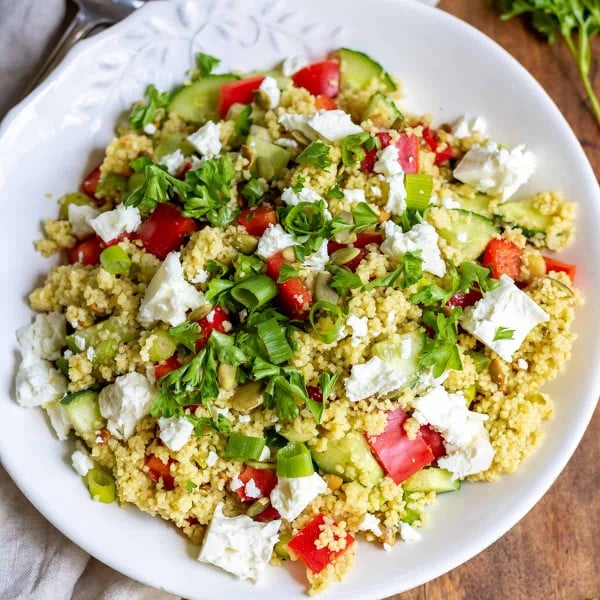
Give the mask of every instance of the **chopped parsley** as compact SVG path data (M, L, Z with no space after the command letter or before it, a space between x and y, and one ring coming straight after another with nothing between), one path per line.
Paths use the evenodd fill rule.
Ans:
M185 321L179 325L169 328L169 336L179 345L181 345L186 348L191 352L195 352L195 342L199 339L201 334L200 329L200 325L196 322Z
M251 178L241 189L241 195L246 199L248 207L252 208L258 204L263 197L265 193L263 186L259 180L255 178Z
M354 231L359 231L363 229L377 225L378 221L378 215L366 202L360 202L353 208L352 213L354 221Z
M297 156L296 161L299 164L306 164L315 166L321 169L325 169L331 165L332 161L329 157L329 153L330 147L318 140L312 142Z
M300 272L300 269L284 262L281 266L278 279L277 278L277 283L283 283L289 280L298 276Z
M430 310L424 312L422 319L425 325L434 333L434 337L426 336L421 353L419 355L419 368L432 367L434 377L439 377L448 369L462 370L462 364L457 343L457 322L462 314L461 308L453 308L448 317L443 313Z
M235 120L234 129L236 134L243 137L249 134L252 123L252 109L251 105L245 105L241 110Z
M493 341L508 340L512 340L514 336L515 330L503 327L498 327L496 331L494 336Z
M187 491L191 493L192 492L199 486L192 481L187 479L186 486Z
M208 54L200 52L196 56L196 64L199 71L201 77L205 77L211 74L216 67L221 63L220 59Z
M341 154L343 163L348 167L352 167L363 160L366 154L365 148L362 146L373 138L366 132L363 133L353 134L346 137L342 143Z
M169 92L158 92L157 88L152 84L147 86L144 94L145 100L142 104L138 104L134 106L129 116L129 123L133 130L141 130L147 125L153 122L159 108L163 108L168 105L170 98Z

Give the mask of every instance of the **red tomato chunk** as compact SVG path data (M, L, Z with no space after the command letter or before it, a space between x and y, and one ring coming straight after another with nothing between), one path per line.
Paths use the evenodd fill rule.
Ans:
M247 496L245 490L245 485L252 479L254 483L261 493L261 497L268 497L277 484L277 476L274 470L270 469L257 469L247 465L243 471L239 474L238 479L244 483L244 486L238 488L235 492L243 502L252 502L256 500L256 498Z
M423 425L420 429L420 434L425 442L429 447L436 461L447 453L445 448L443 436L428 425Z
M89 236L68 250L68 255L70 264L78 263L91 266L98 265L100 261L100 255L105 246L101 239L95 235Z
M85 178L81 186L81 190L89 196L95 199L95 195L97 187L101 177L100 167L98 166L91 171Z
M218 112L222 119L226 117L229 109L234 103L249 104L253 101L254 91L258 89L265 77L262 75L223 84L220 89L218 104Z
M576 265L571 264L562 262L557 260L553 258L544 256L543 258L545 263L547 272L565 272L573 283L576 273Z
M311 292L299 277L294 277L282 283L278 283L278 300L283 311L292 319L304 320L308 317L313 298ZM270 277L276 280L279 276L279 272L282 264L286 262L281 252L279 252L267 260L267 265L266 274Z
M244 227L250 235L257 236L262 236L270 224L277 225L277 215L275 209L269 206L260 206L260 207L242 210L238 218L238 223Z
M501 275L505 274L513 279L517 278L520 272L522 250L512 242L502 239L492 239L488 244L485 250L482 263L485 266L490 268L492 277L498 279Z
M167 374L177 369L181 366L178 360L177 356L173 356L168 359L154 366L154 371L155 377L157 381Z
M213 329L221 333L227 333L231 328L228 312L223 308L219 306L215 306L213 310L205 317L197 321L200 326L200 336L195 343L197 351L201 350L206 344L211 336Z
M158 483L162 478L164 490L170 491L174 489L174 478L170 471L170 466L177 461L171 458L170 457L167 464L163 463L156 455L152 454L146 458L145 463L148 468L148 475L153 482Z
M292 77L295 86L307 89L312 95L317 96L323 95L329 98L335 98L339 93L339 82L340 76L338 60L328 60L312 64L297 71ZM329 110L329 108L324 109Z
M419 139L415 136L401 133L399 138L395 144L398 150L398 161L405 173L418 173L419 169ZM377 155L378 149L375 147L370 150L368 150L361 164L361 169L363 173L372 173L377 159ZM391 135L385 132L380 132L375 135L377 135L382 149L388 146L391 142Z

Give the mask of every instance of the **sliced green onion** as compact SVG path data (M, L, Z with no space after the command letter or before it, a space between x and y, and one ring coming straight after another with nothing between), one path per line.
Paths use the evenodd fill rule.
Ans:
M159 329L152 332L152 342L148 351L148 355L150 362L155 363L161 362L170 358L177 351L177 343L172 338L167 331Z
M365 132L357 134L352 134L346 137L342 143L341 154L343 163L347 166L352 167L357 163L363 160L366 154L365 150L362 146L370 139L370 135Z
M249 310L254 310L263 306L277 296L277 285L272 279L265 275L260 274L249 278L239 283L231 289L231 296L238 302Z
M120 245L115 245L104 249L100 255L100 261L105 270L114 275L126 273L128 271L131 264L131 259L125 250Z
M288 543L292 538L291 534L284 534L279 535L279 541L275 544L274 549L275 554L280 558L284 559L288 559L290 557L289 552L287 546Z
M62 374L63 375L68 378L69 374L69 362L67 358L63 357L59 357L56 361L56 366L58 369Z
M250 505L247 511L247 516L254 518L264 511L269 505L269 499L265 497L259 499Z
M103 469L95 467L88 471L85 477L86 484L93 500L105 503L112 503L116 497L116 491L114 478L110 473Z
M408 209L422 211L428 208L433 186L432 176L427 174L406 174L404 180L406 192L406 204Z
M276 365L290 360L293 356L293 352L286 338L284 327L274 318L257 324L257 332L261 339L265 347L268 356L272 363Z
M311 454L307 447L302 443L298 442L294 443L291 442L277 452L277 475L280 477L292 478L299 477L304 477L312 475L314 471Z
M344 320L344 316L341 309L336 305L326 301L317 301L312 306L309 315L309 320L314 331L318 338L325 343L329 344L336 340ZM321 311L325 313L325 317L329 317L332 322L323 326L324 318L319 319L320 327L315 322L315 315Z
M246 460L258 460L260 457L266 443L264 438L249 436L233 431L229 437L225 453L225 457Z

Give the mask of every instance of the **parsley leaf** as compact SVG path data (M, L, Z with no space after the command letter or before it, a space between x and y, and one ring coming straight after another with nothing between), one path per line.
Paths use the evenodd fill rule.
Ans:
M322 401L313 400L308 394L306 401L307 406L311 412L316 423L321 424L322 416L327 406L329 397L331 396L333 389L338 378L338 373L332 374L324 373L320 375L319 382L319 386L322 396Z
M305 180L304 176L299 175L296 180L296 181L292 186L292 191L297 194L301 192L304 186Z
M218 58L201 52L196 55L196 63L200 73L200 77L205 77L211 74L214 69L222 62Z
M335 184L326 192L325 196L330 199L342 199L344 198L344 194L341 188L336 184Z
M165 92L159 93L156 87L152 83L146 87L145 94L145 102L134 106L129 116L129 123L133 130L141 130L146 125L153 122L156 116L157 109L166 107L168 105L170 98L169 92Z
M242 109L238 115L235 120L234 128L237 135L242 136L246 136L249 134L252 123L252 105L245 105Z
M400 267L402 271L402 287L407 288L419 282L423 277L421 253L420 250L415 252L408 252L403 255Z
M378 215L366 202L360 202L353 208L352 213L354 220L354 231L359 231L363 229L377 225L378 221Z
M401 266L384 276L375 279L366 284L362 287L362 291L369 291L377 287L388 287L393 286L398 279L402 273L402 268Z
M480 266L473 262L465 261L459 265L460 281L459 291L463 292L467 292L476 284L482 292L490 291L498 287L500 281L492 278L490 269L486 267Z
M256 178L252 178L241 188L241 195L246 199L248 207L252 207L256 206L264 195L265 191L260 181Z
M353 134L346 137L342 143L341 154L343 163L348 167L352 167L357 163L363 160L366 154L365 150L362 145L371 139L369 134L365 132L362 133Z
M180 344L192 352L195 352L195 343L200 337L200 325L196 322L192 322L186 321L177 326L169 328L169 336L178 344Z
M282 263L280 271L279 276L276 283L283 283L289 280L298 276L300 271L299 267L295 267L286 263Z
M199 486L192 481L187 479L186 486L187 491L191 493L192 492Z
M359 276L346 268L331 264L327 265L327 269L333 276L329 284L334 289L342 296L347 296L350 290L362 287L362 282Z
M198 417L191 415L186 415L186 419L194 425L194 432L197 437L201 438L207 429L211 429L218 433L229 434L232 430L231 422L223 414L217 414L216 418Z
M457 343L457 322L463 311L459 308L453 308L449 316L445 316L442 312L425 311L422 318L425 325L435 333L435 337L426 336L421 353L419 355L419 368L433 367L433 377L439 377L447 369L463 370Z
M494 336L493 341L505 340L509 340L513 339L514 334L516 330L503 327L498 327L496 331Z
M325 169L331 165L332 161L329 157L329 153L330 147L319 140L315 140L310 144L297 156L296 161L299 164L306 164L313 165L321 169Z

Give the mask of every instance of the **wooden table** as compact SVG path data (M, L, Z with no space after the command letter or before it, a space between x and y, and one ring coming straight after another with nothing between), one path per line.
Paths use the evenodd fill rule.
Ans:
M395 600L585 600L600 594L600 410L597 409L583 440L566 468L542 500L508 533L485 551L458 568L425 585L394 597ZM523 64L551 96L563 113L581 142L597 176L600 177L600 130L585 102L585 97L576 66L566 46L558 41L551 47L540 39L520 20L500 21L491 0L442 0L439 7L468 22L495 40ZM600 90L600 39L592 46L595 63L594 90Z

